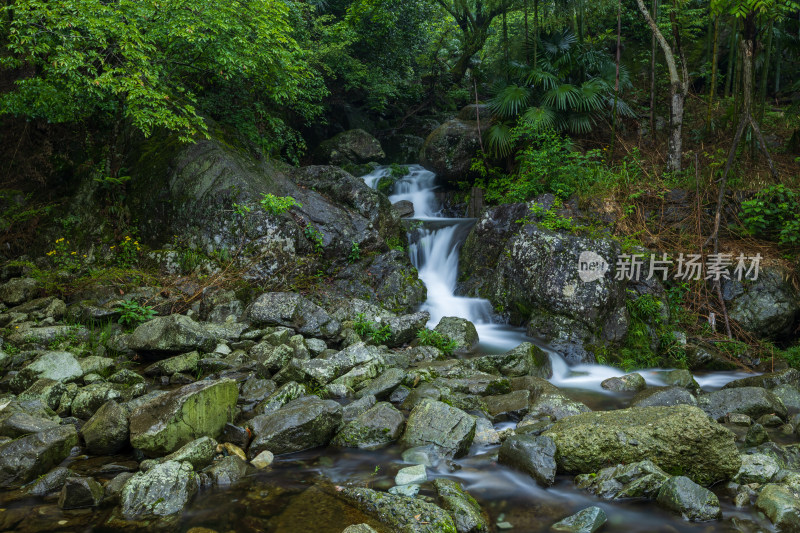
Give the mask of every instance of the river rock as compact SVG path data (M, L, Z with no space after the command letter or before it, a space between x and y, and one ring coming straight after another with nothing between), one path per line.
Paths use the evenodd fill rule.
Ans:
M668 386L673 386L685 388L696 393L700 390L700 386L694 378L690 371L685 369L676 369L663 373L662 376L664 383Z
M405 419L402 413L387 402L380 402L344 425L331 442L335 446L368 449L374 449L382 447L397 440L402 433Z
M59 507L64 510L97 507L102 501L104 494L104 489L97 481L89 477L70 477L65 480L58 502Z
M457 317L443 317L434 329L434 330L443 335L456 342L456 350L461 351L468 351L472 350L479 340L478 334L474 324L465 319Z
M220 459L204 470L203 473L211 479L213 485L217 487L227 487L236 483L247 475L248 467L248 463L236 455L230 455Z
M83 376L84 372L80 364L73 354L67 352L51 351L43 354L23 369L15 380L22 380L27 384L21 388L27 388L34 382L39 379L49 379L60 382L68 382L76 380Z
M355 524L348 527L344 529L342 533L378 533L376 530L367 524Z
M593 533L601 528L607 521L606 513L599 507L594 506L582 510L558 522L551 527L551 531L559 532L580 533Z
M619 465L602 469L596 474L582 474L576 477L575 482L577 487L586 489L604 499L613 499L642 498L655 499L664 483L671 477L650 460L646 460L626 465Z
M493 420L505 420L507 419L518 420L525 416L528 410L530 392L526 390L519 390L507 394L494 396L487 396L483 398L485 404L487 409L487 413L491 416Z
M390 494L365 488L353 488L347 487L337 494L354 505L363 512L382 523L392 532L405 533L456 533L455 525L451 516L439 507L416 498Z
M534 417L540 417L545 414L556 420L560 420L569 417L582 413L590 412L589 407L582 403L571 399L559 393L543 393L536 398L531 404L529 408L529 416Z
M426 311L420 311L416 313L397 316L392 316L384 318L378 318L376 322L380 326L387 325L391 328L392 334L390 338L385 344L389 347L398 347L410 343L416 339L418 331L425 327L430 318L430 314Z
M756 483L763 484L771 482L779 472L781 468L776 459L767 455L757 454L745 454L741 455L742 464L738 473L734 476L733 481L740 484L745 484Z
M351 129L338 134L320 144L314 152L314 161L319 164L330 164L339 166L347 164L360 164L372 162L380 162L386 157L379 141L363 129Z
M461 533L488 533L490 529L488 520L475 499L456 481L444 478L437 478L433 482L443 508L451 514L455 522L456 532Z
M39 288L38 282L32 278L14 278L0 286L0 301L10 307L16 306L32 299Z
M677 386L669 387L655 387L641 391L631 400L631 405L635 407L644 407L685 405L697 406L697 400L687 389Z
M748 448L758 446L770 440L769 434L761 424L755 423L749 427L745 437L745 444Z
M509 465L516 469L526 472L542 485L549 486L554 483L557 468L555 459L556 449L555 443L550 437L540 436L536 437L528 435L515 435L506 439L500 448L498 459L500 463Z
M800 388L789 384L781 384L770 391L779 398L787 409L800 410Z
M73 425L67 424L22 437L0 446L0 487L9 488L16 488L47 472L68 457L73 447L78 445L78 433Z
M665 482L658 493L657 500L659 505L681 516L686 520L697 522L718 519L722 516L719 500L713 492L699 485L687 477L683 476L676 476Z
M761 491L755 503L756 508L764 513L775 526L779 532L795 532L800 531L800 494L794 492L787 487L775 484L767 484Z
M557 449L556 460L560 473L595 473L610 462L626 464L650 459L666 472L683 473L698 483L706 484L729 479L737 473L742 463L731 432L711 420L698 408L684 405L671 407L653 407L633 408L604 412L581 413L561 420L543 434L554 439Z
M761 269L757 280L745 282L733 279L722 281L722 290L723 298L726 302L729 316L747 331L763 337L774 337L787 333L793 328L800 313L800 296L790 281L791 275L779 268L766 267Z
M27 486L25 490L27 494L41 497L61 490L67 478L74 476L74 473L66 467L55 467L47 473L41 476L34 482Z
M122 401L123 396L121 386L108 383L93 383L79 389L72 400L71 407L71 412L73 416L86 420L93 416L104 404L111 400Z
M144 373L147 376L171 376L177 373L194 373L196 370L201 357L200 353L196 351L192 351L186 353L167 358L157 362L145 368Z
M167 394L156 397L135 409L130 415L130 441L133 446L150 455L165 455L202 436L216 437L228 421L233 417L238 394L238 388L235 381L227 379L213 381L206 380L186 385Z
M341 406L333 400L322 400L315 396L306 396L291 401L276 411L255 417L249 422L255 436L248 450L248 457L253 458L262 451L268 450L277 455L305 450L328 444L341 421Z
M126 482L121 492L121 513L125 519L130 520L154 517L162 517L180 513L197 491L198 487L197 480L190 463L184 462L169 461L156 466L144 473L137 473Z
M788 412L780 399L767 390L759 387L739 387L737 388L725 389L702 395L698 399L698 406L706 412L713 420L722 420L727 413L741 413L749 415L752 419L756 419L765 414L776 414L785 420Z
M552 368L549 356L538 347L530 343L526 342L509 351L501 354L489 355L471 359L467 362L473 367L484 372L498 374L508 377L535 376L546 379L552 377Z
M254 324L272 326L277 325L290 327L305 335L324 338L329 338L339 333L341 327L339 322L330 317L326 311L300 294L275 292L277 293L266 293L257 298L248 308L247 316Z
M794 368L790 368L781 371L752 376L731 381L722 387L724 389L747 387L760 387L768 389L773 389L781 385L792 385L796 387L800 387L800 371Z
M182 463L187 462L192 465L193 469L198 470L204 468L209 465L217 454L217 441L209 437L205 436L194 440L184 445L179 449L164 457L153 459L148 459L140 463L140 469L145 472L157 465L170 461L174 461Z
M202 326L187 316L175 314L169 316L159 317L139 325L127 339L129 349L139 352L154 353L184 353L196 350L207 352L212 351L217 341L210 336Z
M374 379L366 383L365 386L356 393L356 398L361 398L365 396L373 396L379 399L385 399L402 383L406 376L406 372L398 368L390 368Z
M39 400L53 410L59 410L62 397L67 393L68 389L64 384L58 381L51 379L42 378L37 380L29 387L18 396L18 400L23 401ZM70 383L69 386L77 388L74 383Z
M646 388L646 383L644 378L638 373L634 373L621 376L609 378L601 382L602 388L615 392L636 392Z
M81 428L80 433L88 452L97 455L111 455L117 453L127 445L129 436L128 421L128 412L115 401L111 400L99 408Z
M267 396L263 401L256 405L253 411L257 414L266 414L277 410L287 403L306 394L306 387L293 381L286 383Z
M463 411L441 402L428 399L424 399L412 409L406 424L406 430L400 442L406 447L412 447L430 445L437 447L445 456L458 457L467 453L474 437L476 423L474 418Z
M480 137L482 133L477 122L454 119L446 122L429 134L424 143L420 152L420 163L427 169L437 174L441 179L454 182L464 179L470 172L472 159L480 148ZM489 124L489 120L480 123L485 129Z

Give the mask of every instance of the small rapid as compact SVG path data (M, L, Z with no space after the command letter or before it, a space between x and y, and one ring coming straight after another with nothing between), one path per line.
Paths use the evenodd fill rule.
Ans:
M444 316L453 316L467 319L475 325L480 339L478 350L483 353L501 353L512 349L523 342L533 342L549 354L552 364L553 374L550 381L558 387L581 390L596 394L609 395L617 394L600 387L603 380L626 374L618 368L596 364L568 365L562 357L541 340L529 337L523 329L511 326L495 313L491 303L486 299L457 295L459 259L461 248L476 220L468 218L447 218L442 213L442 204L437 198L436 175L419 165L409 165L407 174L395 182L389 200L393 203L409 200L414 206L413 220L419 225L409 235L409 256L427 290L428 297L421 309L430 313L429 327L435 327ZM706 390L718 389L728 382L749 375L741 372L716 372L695 377ZM369 187L377 190L379 182L390 175L392 168L382 166L362 178ZM638 371L649 385L660 386L665 385L663 376L666 370L656 368Z

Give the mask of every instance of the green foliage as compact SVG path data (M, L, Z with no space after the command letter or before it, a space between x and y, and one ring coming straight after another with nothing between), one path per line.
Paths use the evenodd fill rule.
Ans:
M744 226L750 233L759 237L778 241L782 244L790 246L800 245L800 194L779 183L762 190L753 199L742 202L742 218Z
M123 300L119 305L116 310L121 313L119 323L130 327L134 327L140 324L148 321L152 319L156 316L156 311L150 306L140 304L133 300Z
M417 333L418 344L424 346L431 346L436 348L443 352L447 356L452 356L457 346L457 342L451 339L446 335L434 330L430 330L426 328L422 328Z
M351 244L351 249L348 255L348 262L353 263L361 259L361 253L359 243L353 240Z
M405 251L405 245L402 239L398 236L393 236L386 240L386 244L390 249L397 250L403 252Z
M120 242L116 248L116 253L115 257L117 265L122 268L129 268L133 266L138 262L139 254L141 251L141 246L137 240L128 235Z
M70 272L74 272L81 268L82 263L80 254L70 246L70 241L62 237L54 241L52 250L45 254L52 260L55 267Z
M396 179L402 178L409 174L409 170L408 166L392 163L390 166L390 176Z
M324 250L323 240L324 236L316 227L311 224L307 224L304 230L304 236L314 245L314 249L315 253L322 253Z
M284 213L293 207L302 207L302 204L298 202L291 196L281 197L270 194L263 194L260 203L264 210L271 215L279 215Z
M796 345L791 347L784 350L779 351L777 355L781 358L785 360L791 367L800 370L800 345Z
M364 313L359 313L354 323L353 328L358 335L363 338L368 337L372 343L380 345L391 339L393 332L391 328L387 323L382 326L375 322L367 320Z

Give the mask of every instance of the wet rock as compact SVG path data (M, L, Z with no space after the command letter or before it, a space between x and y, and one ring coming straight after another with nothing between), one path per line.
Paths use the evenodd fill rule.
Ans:
M742 464L738 473L734 476L733 481L740 484L746 484L755 483L764 484L772 481L780 470L780 466L776 460L768 455L760 454L741 454Z
M111 400L122 401L123 395L121 390L121 386L107 383L95 383L86 386L78 390L71 404L71 411L73 416L86 420L93 416L104 404Z
M644 390L638 393L631 401L631 405L635 407L647 407L684 405L697 406L697 400L689 391L682 387L676 386L670 387L656 387Z
M255 457L251 460L251 464L255 467L259 469L263 469L269 467L273 463L274 459L274 454L271 452L266 450L261 452Z
M609 378L601 382L602 388L616 392L635 392L640 391L646 388L646 383L643 377L637 373L633 373L631 374Z
M111 455L117 453L127 445L129 436L128 423L128 412L115 401L111 400L98 409L80 430L81 436L89 453L97 455Z
M273 345L270 341L265 341L254 346L249 352L249 356L260 363L267 372L274 373L278 371L291 361L294 356L294 349L287 344Z
M460 483L446 478L436 478L433 483L441 502L442 507L453 516L457 533L486 533L490 531L487 518L474 498L464 490Z
M22 370L16 379L23 381L28 384L22 388L26 388L39 379L49 379L60 382L68 382L76 380L82 377L84 373L78 360L69 352L63 352L51 351L43 354Z
M253 409L256 414L266 414L277 410L287 403L304 395L306 392L306 387L293 381L289 381L277 389L268 396Z
M505 464L529 474L542 485L549 486L554 483L556 472L556 447L554 441L548 436L514 435L506 439L500 448L498 459L500 463Z
M767 428L776 428L781 426L784 424L783 420L779 417L773 414L766 414L761 416L757 419L757 423L758 423Z
M348 404L343 407L343 415L342 420L346 423L355 419L360 415L374 406L378 402L374 396L362 396L362 397Z
M759 387L741 387L722 390L703 395L698 398L698 406L715 420L722 420L727 413L744 413L755 419L765 414L776 414L785 420L787 413L786 408L776 396L767 390Z
M746 330L762 337L772 337L786 333L794 326L800 311L800 297L790 281L790 275L777 268L762 268L757 280L745 283L734 279L722 281L723 298L727 301L728 315Z
M360 398L366 396L374 396L378 399L384 399L388 397L394 389L398 387L402 382L407 374L399 368L390 368L376 378L366 383L365 387L361 389L356 393L356 397Z
M445 511L433 504L425 502L419 499L384 493L365 488L345 488L338 494L343 498L356 506L363 512L382 523L393 532L404 533L456 533L456 529L452 518Z
M78 444L78 433L73 425L63 425L19 438L0 447L0 487L9 488L16 488L51 470L69 456L71 449Z
M205 436L198 439L191 441L172 453L162 458L146 460L141 463L140 467L143 471L147 471L155 466L169 461L173 461L182 463L187 462L196 470L204 468L210 464L217 453L217 441L209 437Z
M234 484L247 475L248 465L243 459L235 455L229 455L215 462L209 467L202 472L209 476L214 486L221 487L226 487Z
M800 495L794 492L787 487L775 484L767 484L761 491L755 503L756 508L764 513L775 526L779 532L793 532L800 531Z
M800 371L794 368L790 368L781 371L761 374L762 375L751 376L728 382L723 388L724 389L747 387L760 387L768 389L772 389L785 384L792 385L796 387L800 387Z
M151 400L135 409L130 415L130 441L133 446L150 455L161 455L168 454L191 441L203 436L216 437L233 416L238 394L238 388L235 381L228 379L214 381L206 380L187 385Z
M39 288L38 282L32 278L14 278L0 286L0 301L8 306L16 306L32 299L35 295Z
M115 363L113 359L107 357L95 356L89 356L78 360L84 375L93 373L105 378L110 376L115 366Z
M340 166L344 164L360 164L381 161L386 157L379 141L363 129L351 129L338 134L320 144L314 152L314 161L319 164L330 164Z
M420 162L425 168L434 172L442 179L455 182L462 179L470 173L472 159L480 148L480 137L482 133L476 121L466 121L454 119L444 123L429 134L424 143L420 152ZM482 122L484 126L488 125L488 121Z
M252 458L258 455L261 451L268 450L277 455L305 450L328 444L341 421L341 406L334 401L321 399L315 396L308 396L293 400L276 411L255 417L249 422L254 434L254 438L248 451L248 456Z
M335 446L368 449L374 449L382 447L397 440L402 433L405 420L403 414L387 402L380 402L343 426L330 443Z
M676 476L664 483L657 496L657 501L659 505L681 516L686 520L697 522L717 519L721 517L721 509L717 496L713 493L684 476Z
M631 408L605 412L583 413L559 420L552 428L544 433L555 441L557 449L556 462L561 473L585 473L596 472L608 464L628 464L648 459L667 472L681 472L702 485L729 479L738 472L741 462L732 433L711 420L699 408L688 406Z
M53 410L58 410L60 405L61 399L67 390L66 386L60 382L55 380L43 378L36 381L18 396L18 400L23 401L38 400Z
M428 399L423 399L411 412L407 421L406 430L401 440L402 444L407 447L433 445L440 449L444 455L458 457L467 453L474 437L475 429L475 419L463 411L441 402Z
M128 369L123 369L113 374L108 378L108 382L111 383L130 386L141 383L144 383L145 379L140 374Z
M66 479L61 491L58 503L59 507L64 510L97 507L102 501L104 494L104 490L102 486L92 478L88 477L71 477Z
M399 218L409 218L413 217L415 212L413 202L406 200L402 200L392 204L393 210Z
M127 341L129 349L139 352L154 353L184 353L196 350L210 352L216 346L216 340L198 323L186 316L175 314L168 316L155 318L138 326L129 337Z
M414 465L416 466L406 467L399 470L395 477L395 483L398 485L419 484L424 483L428 480L425 465Z
M800 410L800 388L789 384L783 384L776 387L771 391L775 396L779 398L787 409Z
M147 376L171 376L177 373L195 373L201 358L200 352L194 351L185 353L168 358L157 362L145 368L144 373Z
M104 495L106 503L118 503L120 496L125 485L130 478L134 476L134 473L130 472L122 472L107 482L104 486Z
M573 416L582 413L590 412L590 409L583 403L573 400L561 394L544 393L537 397L530 406L529 411L529 415L536 417L544 415L550 415L554 420L559 420Z
M325 338L333 337L339 332L341 327L339 322L331 318L325 310L301 295L293 293L265 293L255 300L247 309L247 316L255 325L277 325L290 327L304 335Z
M769 436L765 428L761 425L756 423L750 426L745 436L745 445L748 447L753 447L758 446L770 440Z
M384 357L380 348L360 342L349 346L326 359L321 358L305 361L292 360L291 367L300 373L300 379L307 380L322 384L328 383L344 376L358 367L363 367L374 372L373 377L377 376L378 370L383 368L384 362ZM342 383L351 387L353 383Z
M537 346L526 342L509 351L502 354L484 356L471 359L467 362L473 367L484 372L503 375L509 377L532 376L546 379L552 377L552 368L549 356Z
M472 350L479 340L478 334L474 324L465 319L457 317L443 317L434 329L434 330L456 342L456 351L468 351Z
M494 420L504 420L508 419L517 420L521 419L528 411L530 392L526 390L519 390L503 395L491 396L487 396L483 398L489 414Z
M378 532L367 524L358 524L356 525L351 525L344 529L342 533L376 533Z
M683 369L676 369L664 373L662 376L666 385L680 387L696 392L700 390L700 387L692 375L690 371Z
M197 491L197 483L190 463L184 462L169 461L158 465L144 473L137 473L126 482L121 493L121 512L124 518L130 520L152 517L160 517L172 515L181 512L186 505Z
M575 482L577 487L586 489L604 499L646 498L655 499L664 483L671 477L650 460L646 460L626 465L619 465L602 469L596 474L583 474L576 477Z
M601 528L607 521L606 513L598 507L590 507L580 511L575 514L570 516L551 526L551 531L575 533L593 533Z
M750 427L753 423L752 419L748 415L737 413L729 413L725 418L725 422L732 425L742 427Z
M34 496L44 496L61 490L67 478L71 477L75 474L66 467L56 467L47 473L41 476L34 482L27 486L25 490L27 494Z
M425 327L431 315L426 311L420 311L416 313L377 319L378 326L389 325L393 334L385 344L390 347L395 347L410 343L416 339L418 331Z

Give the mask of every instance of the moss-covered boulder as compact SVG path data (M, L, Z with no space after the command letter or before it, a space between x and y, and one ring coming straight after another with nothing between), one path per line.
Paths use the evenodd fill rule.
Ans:
M411 447L433 445L445 456L458 457L467 453L474 437L476 424L475 419L463 411L439 401L430 400L426 398L419 402L412 410L407 421L406 429L401 441L404 446Z
M659 505L681 516L686 520L699 522L713 520L721 517L721 510L718 498L713 492L699 485L687 477L683 476L676 476L665 482L661 488L656 499Z
M480 148L480 139L482 132L476 121L468 120L454 119L444 123L429 134L425 140L420 153L420 163L443 179L454 182L464 179L469 176L472 160ZM484 128L490 124L488 120L480 124Z
M347 164L361 164L371 162L380 162L386 157L379 141L363 129L351 129L338 134L320 144L313 154L315 162L322 164L342 165Z
M318 447L329 443L341 421L342 413L341 405L331 400L323 400L315 396L305 396L289 402L278 410L254 418L248 423L255 436L248 450L248 457L253 458L263 451L268 450L276 455L295 452Z
M109 455L119 452L128 444L129 431L128 426L128 412L115 401L111 400L100 407L88 421L81 428L80 433L88 452L97 455Z
M191 463L186 462L168 461L153 468L143 473L137 473L125 483L120 497L121 503L121 514L125 519L130 520L162 517L176 514L182 511L197 491L198 487L198 479L194 474Z
M130 415L130 440L132 445L149 455L156 456L169 454L185 444L204 436L216 438L228 421L233 418L238 395L238 387L235 381L228 379L212 381L201 381L187 385L163 395L158 396L138 407Z
M390 531L400 533L457 533L455 525L451 516L439 507L416 498L385 493L365 488L345 488L337 494L366 514L382 523Z
M782 268L769 266L761 269L756 280L744 282L736 279L723 280L722 291L730 317L746 330L761 337L779 337L792 333L800 316L800 294L791 281L792 274Z
M604 499L617 499L640 498L655 499L664 483L671 477L648 459L634 463L605 468L596 473L582 474L576 477L575 483L578 488L586 489Z
M199 323L184 315L175 314L168 316L156 318L138 326L128 338L128 347L135 351L151 353L183 353L195 350L210 351L214 348L216 341Z
M549 356L539 347L531 343L525 342L513 349L501 354L488 355L471 359L469 363L472 367L484 372L493 373L509 377L533 376L547 379L552 377L552 366Z
M479 337L476 329L473 323L463 318L457 317L443 317L436 326L434 330L455 342L457 351L467 352L473 349L479 343Z
M458 533L486 533L490 532L489 520L476 500L456 481L444 478L436 478L433 483L441 502L441 506L450 513L453 518Z
M257 325L276 326L276 325L290 327L305 335L329 338L339 333L341 326L339 322L334 319L322 308L300 294L284 292L263 293L247 308L247 316L251 322Z
M787 533L800 531L800 494L792 490L788 487L776 484L767 484L761 491L755 503L756 508L764 513L776 527L777 531Z
M380 402L375 405L352 420L346 423L330 443L335 446L366 449L376 449L387 445L397 440L402 433L405 421L405 416L388 402Z
M739 470L741 462L733 434L722 426L710 420L703 411L695 407L682 405L671 407L651 407L623 409L614 411L583 413L562 419L543 434L554 439L557 449L556 459L560 473L593 473L610 464L631 463L649 459L666 472L672 474L682 474L703 485L732 478Z

